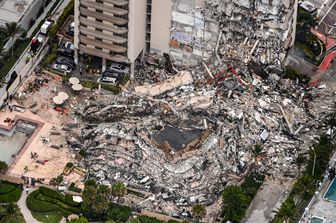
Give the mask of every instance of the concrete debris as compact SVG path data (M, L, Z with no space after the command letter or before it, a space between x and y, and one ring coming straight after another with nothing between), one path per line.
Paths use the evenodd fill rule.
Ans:
M131 86L120 95L115 96L97 92L87 103L73 105L76 109L74 122L64 127L69 131L67 142L74 151L84 149L87 155L78 165L88 171L90 177L104 184L122 181L131 189L145 194L154 199L145 199L135 205L166 213L178 212L198 201L207 204L215 202L228 182L237 182L253 168L266 174L278 177L295 177L298 170L294 164L296 155L309 149L314 138L327 131L320 123L333 109L333 94L326 88L313 89L304 87L292 81L276 78L272 75L267 80L253 74L245 75L243 68L237 71L230 64L223 64L219 68L208 62L208 69L212 72L214 79L209 78L208 71L202 66L194 68L175 68L180 71L175 75L166 72L164 59L151 55L137 70L135 88ZM256 144L262 145L263 154L257 163L252 150Z

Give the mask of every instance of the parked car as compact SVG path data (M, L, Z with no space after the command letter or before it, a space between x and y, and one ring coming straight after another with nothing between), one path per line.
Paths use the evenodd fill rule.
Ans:
M56 59L56 63L59 64L63 64L67 66L72 69L75 69L76 65L73 59L68 57L59 57Z
M71 42L67 42L64 44L64 48L74 50L74 44L71 43Z
M117 79L118 78L105 76L100 78L96 81L98 82L102 82L105 83L112 84L116 85L118 81Z
M70 36L74 36L74 27L68 27L67 31L65 32Z
M123 77L124 74L120 73L119 73L112 71L106 70L108 71L104 71L102 74L102 78L103 77L105 76L118 78L118 79Z
M113 71L115 72L127 74L129 72L129 68L126 65L117 63L112 63L107 67L107 71Z
M66 74L70 74L72 71L72 69L65 65L61 64L55 64L53 68L56 70Z
M65 48L61 48L57 50L57 53L60 55L67 57L73 58L74 54L74 51L70 49Z

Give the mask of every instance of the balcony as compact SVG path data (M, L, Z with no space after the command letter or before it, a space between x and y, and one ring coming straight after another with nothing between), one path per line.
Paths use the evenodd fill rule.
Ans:
M129 63L129 61L127 57L119 54L113 55L112 55L108 53L95 48L88 47L82 44L80 44L79 47L80 51L81 51L87 54L92 55L103 58L116 62L123 63Z
M99 19L103 21L105 20L110 22L116 25L118 25L123 26L128 24L128 20L122 18L116 17L112 15L105 14L91 10L86 9L82 7L80 7L80 14L85 16L92 17Z
M123 9L114 7L112 6L104 5L104 4L93 1L87 0L83 0L79 3L82 5L88 7L94 8L102 11L107 14L109 13L115 15L123 16L128 15L128 10Z
M117 6L125 6L129 4L129 1L127 0L103 0L106 2L113 4Z
M102 42L102 41L90 38L89 38L85 36L80 35L79 39L81 40L79 41L85 44L95 46L103 49L107 49L115 53L125 53L127 52L127 48L122 46L116 45L112 43Z
M105 33L99 31L86 28L82 26L79 27L80 33L91 36L99 38L104 40L107 41L120 44L127 43L127 38L125 38L111 34Z
M79 19L80 23L88 26L95 27L100 29L105 30L118 34L122 35L127 33L128 31L128 29L126 28L118 28L120 27L110 25L96 21L94 21L81 17Z

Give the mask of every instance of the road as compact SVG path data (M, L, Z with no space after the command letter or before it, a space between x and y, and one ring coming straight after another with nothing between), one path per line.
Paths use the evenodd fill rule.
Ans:
M336 1L331 1L327 6L323 8L324 13L325 12L323 16L319 16L321 17L321 21L319 22L319 26L317 30L323 33L327 33L327 34L331 35L336 33L336 29L331 26L335 24L336 24Z

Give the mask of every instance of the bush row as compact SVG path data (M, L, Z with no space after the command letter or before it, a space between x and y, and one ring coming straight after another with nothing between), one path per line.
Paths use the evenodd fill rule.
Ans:
M77 203L73 201L71 196L63 195L62 195L55 191L48 188L42 187L39 188L41 189L37 190L36 190L29 194L29 195L26 201L27 205L27 206L31 211L36 212L52 212L57 211L61 213L65 217L73 213L79 214L81 211L80 204Z

